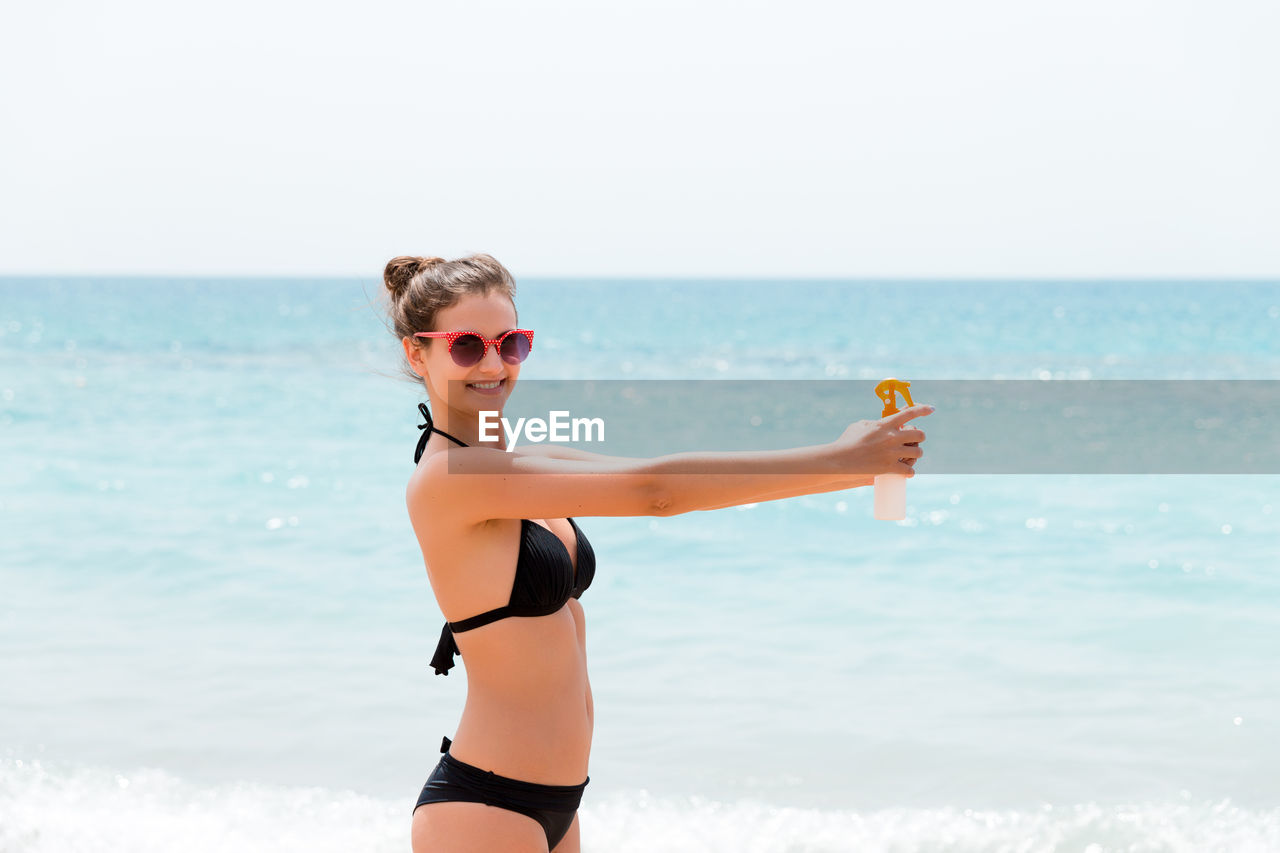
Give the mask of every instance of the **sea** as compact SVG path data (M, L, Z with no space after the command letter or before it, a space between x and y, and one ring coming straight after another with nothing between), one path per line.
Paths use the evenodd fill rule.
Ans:
M582 850L592 852L835 853L839 851L1280 851L1280 478L1277 474L930 474L927 441L900 522L874 519L870 487L664 517L576 517L598 560L584 603L595 723L589 782L580 811ZM441 678L429 666L442 621L404 505L424 390L400 377L401 344L389 328L380 278L9 278L0 279L0 841L1 853L283 851L408 853L411 807L466 699L465 662ZM905 379L921 390L940 380L1280 380L1280 282L1265 280L768 280L520 279L519 322L537 333L521 379L855 380ZM945 430L942 408L916 425ZM880 417L880 402L866 394L864 418ZM1231 417L1230 383L1223 383L1222 415ZM1004 440L1035 443L1034 430Z

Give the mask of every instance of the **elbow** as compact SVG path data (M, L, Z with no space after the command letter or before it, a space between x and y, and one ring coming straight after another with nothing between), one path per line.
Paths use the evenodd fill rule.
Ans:
M651 510L647 515L662 517L667 517L682 514L683 510L676 507L674 500L669 497L658 497L650 503Z
M678 505L675 494L669 489L652 484L646 491L645 498L645 516L669 517L680 514L685 510Z

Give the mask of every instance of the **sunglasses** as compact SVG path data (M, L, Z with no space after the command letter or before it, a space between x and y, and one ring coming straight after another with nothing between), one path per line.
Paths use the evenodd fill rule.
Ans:
M496 339L488 339L475 332L469 331L443 332L422 332L414 333L415 337L436 338L447 338L449 353L456 364L466 367L476 365L485 357L489 345L493 344L504 362L515 364L523 362L531 351L533 335L533 330L514 329L506 332Z

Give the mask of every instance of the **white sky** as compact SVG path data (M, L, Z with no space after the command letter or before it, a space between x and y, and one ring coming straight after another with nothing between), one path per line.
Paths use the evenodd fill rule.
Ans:
M1276 276L1280 269L1280 3L1242 0L1133 2L1129 0L844 2L731 0L326 2L10 2L0 16L0 273L305 274L374 276L396 254L492 253L521 275L959 276Z

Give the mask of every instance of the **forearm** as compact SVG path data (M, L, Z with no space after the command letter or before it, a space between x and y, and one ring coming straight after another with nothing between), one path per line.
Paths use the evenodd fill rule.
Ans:
M859 479L860 475L838 470L829 444L774 451L718 452L685 452L666 455L643 461L643 471L654 479L666 515L675 515L696 510L734 506L754 502L769 493L785 497L848 488L848 483Z
M818 488L805 489L800 491L786 490L763 493L741 502L699 507L697 509L701 511L713 510L746 504L765 502L813 494L847 490L872 485L875 477L867 475L844 480Z

